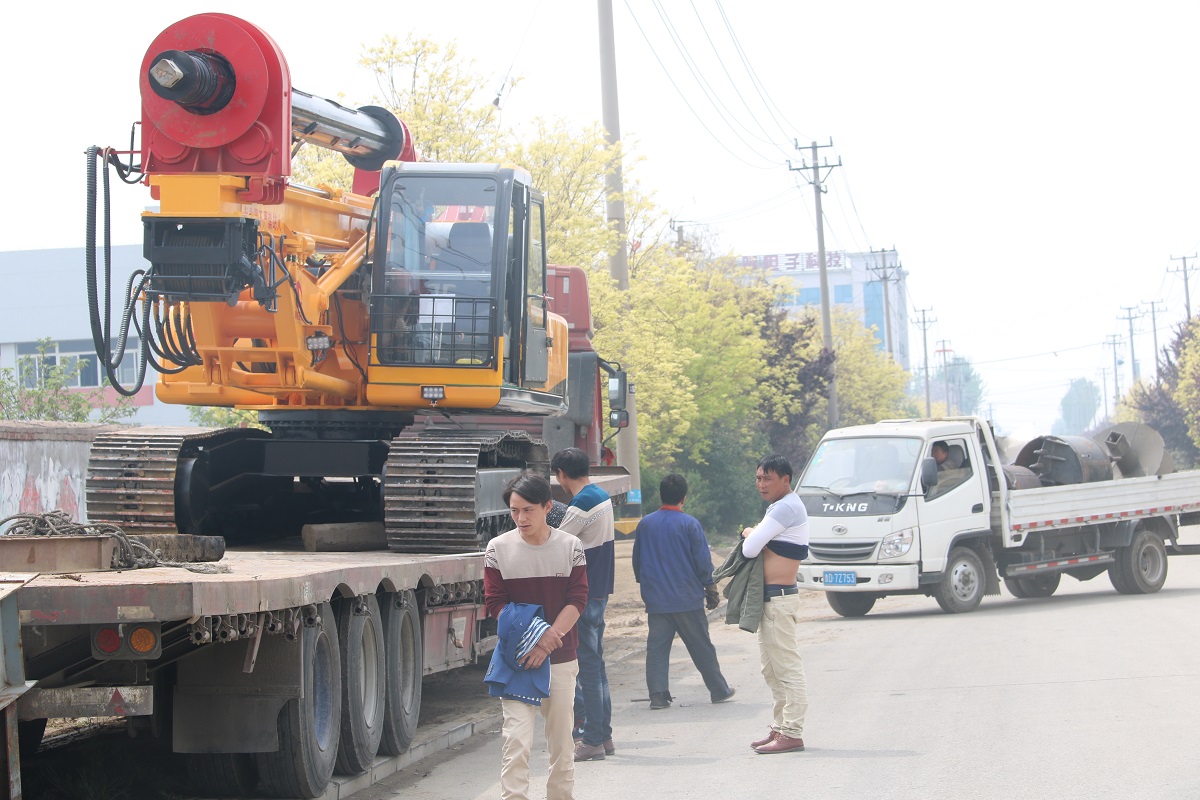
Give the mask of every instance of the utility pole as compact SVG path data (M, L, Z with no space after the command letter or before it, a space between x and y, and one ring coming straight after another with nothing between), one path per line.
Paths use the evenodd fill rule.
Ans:
M1120 337L1114 334L1109 336L1105 344L1113 348L1113 366L1114 388L1114 404L1113 409L1115 413L1119 406L1120 402L1119 379L1119 369L1120 362L1118 356L1118 350L1121 343Z
M1133 336L1134 336L1133 321L1135 317L1133 312L1137 310L1137 307L1121 307L1126 313L1126 317L1129 327L1129 343L1131 360L1132 382L1135 383L1140 379L1139 370L1135 352Z
M841 166L840 157L837 165L818 164L818 148L833 147L831 139L829 145L818 145L815 141L811 143L811 152L812 162L811 167L802 160L802 166L794 167L788 161L788 169L792 171L813 172L808 182L814 187L816 224L818 248L823 339L823 349L833 355L833 346L828 278L824 237L824 220L822 208L822 196L827 190L822 181L821 169L831 172L833 168ZM839 415L835 377L831 374L828 397L828 424L831 429L837 427ZM797 150L801 149L797 141L793 144Z
M1154 378L1156 384L1158 382L1159 356L1156 319L1156 307L1159 303L1155 301L1150 301L1144 304L1150 306L1151 323L1154 352Z
M942 354L943 366L943 378L946 402L946 416L952 416L950 392L950 387L948 363L948 354L953 352L948 346L950 340L939 340L937 344L939 348L936 352Z
M886 253L896 253L894 247L890 250L881 249L877 251L871 250L872 253L879 252L881 265L877 267L870 267L871 271L878 275L882 283L884 307L884 331L883 342L886 354L894 360L892 344L890 302L888 285L890 276Z
M925 409L927 418L931 417L930 370L928 351L927 333L930 326L937 321L936 318L926 318L926 312L933 310L931 309L918 309L914 311L921 314L921 319L919 323L922 331L925 392Z
M1102 395L1104 402L1104 419L1108 421L1109 415L1108 399L1107 390L1107 368L1102 367L1100 369L1102 380Z
M607 144L611 147L617 147L621 141L612 0L598 0L598 19L601 71L602 109ZM626 222L623 195L623 177L621 159L615 159L612 169L606 176L607 212L608 223L615 232L616 242L609 259L609 270L619 289L625 292L629 287ZM618 432L616 439L617 464L626 468L631 475L631 488L626 505L632 516L640 516L641 508L640 459L634 400L634 384L630 380L628 406L630 424Z
M1185 299L1187 319L1190 321L1192 315L1191 311L1187 261L1189 258L1196 259L1198 255L1194 254L1191 256L1171 257L1171 260L1180 260L1183 266L1178 270L1167 270L1170 272L1182 273L1185 292Z

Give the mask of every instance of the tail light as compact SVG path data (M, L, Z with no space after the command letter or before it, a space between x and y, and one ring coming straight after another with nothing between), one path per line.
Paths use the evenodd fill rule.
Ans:
M161 655L160 625L156 622L149 623L126 623L94 625L91 632L91 648L93 658L105 660L115 659L130 660L147 660L157 658Z

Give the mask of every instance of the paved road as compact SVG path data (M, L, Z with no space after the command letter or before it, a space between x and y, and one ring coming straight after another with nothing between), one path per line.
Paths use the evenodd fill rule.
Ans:
M755 637L719 623L712 626L723 668L739 695L731 704L713 706L678 642L672 668L672 691L680 698L671 709L649 712L639 656L613 670L615 758L577 765L577 799L797 797L842 798L1052 798L1056 800L1200 797L1200 778L1195 741L1200 718L1200 557L1172 558L1166 587L1155 596L1117 596L1104 576L1083 584L1067 577L1054 598L1028 600L989 596L974 614L946 616L927 598L887 598L867 617L848 621L832 614L821 598L812 598L804 651L812 700L803 753L760 757L746 746L767 729L770 697L759 675ZM402 772L354 798L421 800L498 798L499 735L493 729ZM545 775L545 755L534 763L535 775Z

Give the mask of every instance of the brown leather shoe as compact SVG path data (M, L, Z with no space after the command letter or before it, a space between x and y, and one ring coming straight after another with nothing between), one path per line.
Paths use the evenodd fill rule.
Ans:
M576 742L573 761L578 762L592 760L605 760L606 753L604 745L589 745L583 741Z
M760 740L751 743L750 745L753 750L772 742L780 735L776 730L771 729L768 736Z
M614 755L616 751L614 741L610 738L603 743L603 747L605 755L608 756Z
M805 748L802 738L795 738L777 733L775 740L759 747L754 749L757 753L764 754L784 753L794 751L803 751Z

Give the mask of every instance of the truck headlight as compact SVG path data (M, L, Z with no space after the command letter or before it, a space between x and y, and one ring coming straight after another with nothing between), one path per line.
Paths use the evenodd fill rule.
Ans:
M898 557L907 554L911 547L913 540L913 531L910 529L890 534L882 540L880 550L880 558L886 559Z

